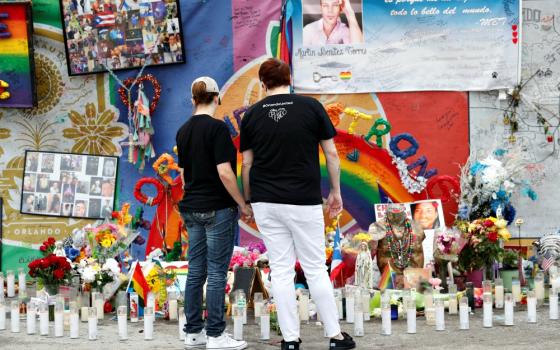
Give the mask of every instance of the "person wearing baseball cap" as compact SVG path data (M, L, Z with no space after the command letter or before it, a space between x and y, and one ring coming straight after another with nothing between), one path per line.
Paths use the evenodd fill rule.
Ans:
M247 342L235 340L225 333L224 306L227 273L233 250L239 208L244 216L249 220L252 216L252 209L246 202L237 185L237 152L225 123L214 116L219 100L219 87L215 80L209 77L200 77L192 82L191 91L194 114L179 129L176 136L178 163L184 186L184 197L179 203L180 212L189 234L189 246L188 250L189 272L185 289L185 312L187 320L185 344L186 348L226 349L233 350L247 348ZM205 327L202 317L203 287L207 279L206 302L208 313Z

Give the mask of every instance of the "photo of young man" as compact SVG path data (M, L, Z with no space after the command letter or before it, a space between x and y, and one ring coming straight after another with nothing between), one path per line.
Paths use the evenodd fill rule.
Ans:
M363 34L358 17L361 17L362 9L361 1L341 0L303 0L303 7L304 13L303 46L320 46L336 44L355 44L364 42ZM320 19L314 19L318 17L317 12L320 11ZM354 8L360 11L355 12ZM361 16L356 16L358 12ZM344 18L340 17L344 14Z

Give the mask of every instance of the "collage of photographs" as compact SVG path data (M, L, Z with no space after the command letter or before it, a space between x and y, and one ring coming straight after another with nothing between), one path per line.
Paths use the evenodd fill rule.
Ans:
M185 62L178 1L172 0L61 0L61 4L69 75L75 75L102 72L108 69L115 70L142 67L146 62L150 65L159 65Z
M110 217L114 207L115 187L118 162L118 157L96 156L48 152L26 151L26 157L21 205L21 213L39 215L98 219Z

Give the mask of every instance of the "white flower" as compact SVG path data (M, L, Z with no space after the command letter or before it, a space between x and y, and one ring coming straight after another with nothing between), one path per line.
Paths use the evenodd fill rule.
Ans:
M88 266L84 268L81 274L83 279L85 283L91 283L95 281L96 277L96 273L93 268L94 267Z
M111 258L107 260L103 266L103 270L108 271L106 270L111 271L111 272L114 276L118 276L120 272L120 268L118 263L115 259Z

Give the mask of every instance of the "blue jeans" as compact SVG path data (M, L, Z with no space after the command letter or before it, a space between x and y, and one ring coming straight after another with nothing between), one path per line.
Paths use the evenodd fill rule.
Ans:
M187 321L185 329L186 334L199 333L205 326L202 318L203 288L207 278L206 297L206 308L208 312L208 318L206 324L206 332L208 336L217 337L223 333L226 325L224 316L225 302L225 291L227 279L227 274L233 250L233 244L238 215L237 208L228 208L220 210L205 212L180 212L187 227L189 238L188 258L189 262L189 270L185 290L185 305L184 309Z

